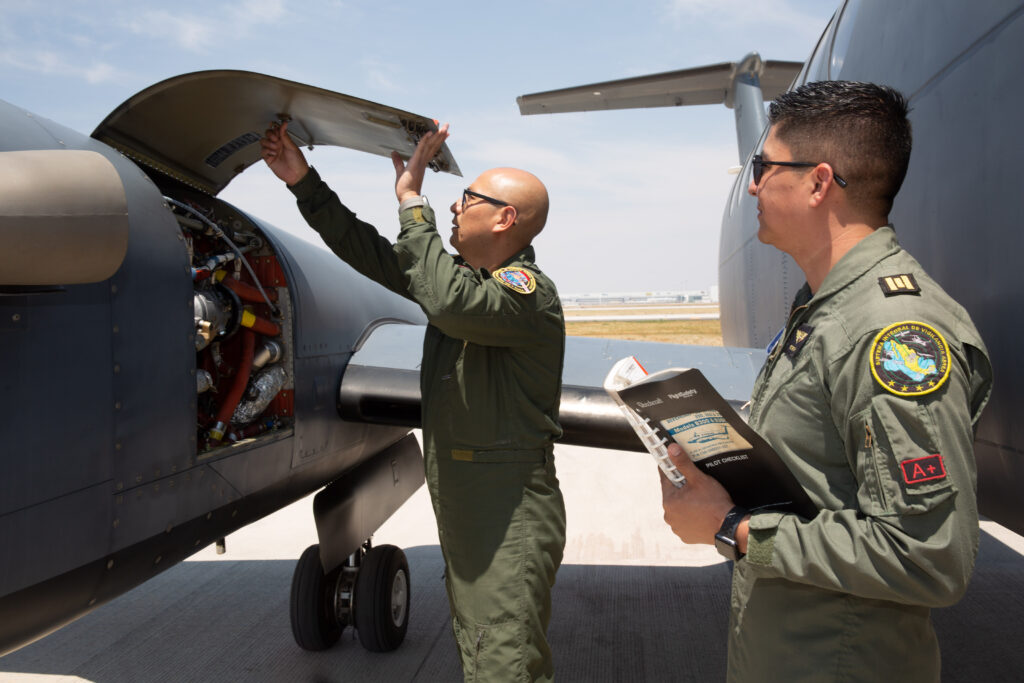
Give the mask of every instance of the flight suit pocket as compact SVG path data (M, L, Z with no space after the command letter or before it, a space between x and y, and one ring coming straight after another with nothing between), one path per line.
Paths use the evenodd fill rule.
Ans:
M956 493L956 488L946 472L943 457L937 446L936 430L931 416L923 405L917 401L881 395L873 397L871 408L857 415L857 423L863 424L863 440L858 466L863 484L861 502L864 509L875 515L921 514L933 509Z
M498 680L529 680L530 676L526 673L523 653L524 641L521 626L516 620L497 624L475 624L471 622L463 622L456 615L453 619L453 627L462 662L463 672L466 683L485 683Z
M441 377L444 382L444 425L450 437L444 441L451 443L456 450L468 452L515 449L517 443L509 433L516 421L513 408L508 403L509 388L499 375L500 364L494 356L499 350L465 343L449 377Z

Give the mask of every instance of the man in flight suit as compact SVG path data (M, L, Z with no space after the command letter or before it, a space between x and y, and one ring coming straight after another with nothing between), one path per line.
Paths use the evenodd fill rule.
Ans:
M347 209L307 163L283 125L269 128L261 142L263 159L296 196L301 213L337 255L366 276L419 304L428 318L421 371L422 417L426 478L437 520L454 631L466 681L552 680L554 667L545 632L550 618L550 594L565 546L565 511L553 460L553 441L561 435L558 419L565 336L562 308L554 284L536 267L532 239L543 229L549 208L546 188L535 176L519 169L499 168L484 172L451 206L453 226L450 242L460 255L449 255L436 228L434 212L420 192L425 169L447 138L447 124L423 136L407 165L393 153L401 232L393 245Z
M979 538L973 432L990 392L992 372L984 345L966 311L947 295L899 245L887 217L908 165L912 141L906 101L896 90L871 84L833 81L808 84L779 97L769 108L770 131L754 163L749 192L758 198L759 239L791 255L807 278L754 386L749 423L773 446L820 510L812 520L788 512L739 510L721 486L696 468L675 444L668 450L688 481L680 490L662 480L665 518L679 538L688 543L713 543L734 563L727 678L734 681L939 681L939 650L929 608L951 605L963 597L973 568Z

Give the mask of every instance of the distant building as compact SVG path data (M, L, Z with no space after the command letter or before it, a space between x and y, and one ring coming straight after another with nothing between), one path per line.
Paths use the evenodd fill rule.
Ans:
M578 294L562 294L560 297L564 306L571 307L605 306L618 304L623 305L646 305L692 303L718 303L718 285L705 290L693 291L667 291L582 293Z

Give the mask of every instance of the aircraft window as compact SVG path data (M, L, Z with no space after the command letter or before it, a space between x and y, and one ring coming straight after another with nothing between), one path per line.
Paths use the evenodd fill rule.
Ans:
M815 47L810 56L806 59L800 72L791 87L794 88L807 82L807 77L811 61L819 48L821 43L821 39L820 37L818 43Z
M807 60L798 83L812 82L829 79L828 72L832 41L839 13L837 12L829 23L810 58Z
M861 0L848 0L839 11L834 40L832 45L829 69L829 78L835 80L840 79L853 28L861 5Z
M807 82L807 77L809 70L811 64L818 52L821 48L827 33L827 27L826 30L819 38L810 56L806 59L800 72L791 87L795 87L803 84Z
M746 159L734 185L730 197L731 211L736 210L740 202L746 194L751 178L752 172L751 159L753 155L760 152L768 133L769 127L766 125L757 142Z
M806 60L800 72L791 87L794 88L806 82L806 75L808 70L809 60Z

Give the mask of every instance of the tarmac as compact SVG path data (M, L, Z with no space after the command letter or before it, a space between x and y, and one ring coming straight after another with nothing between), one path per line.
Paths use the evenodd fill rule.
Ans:
M410 626L403 645L391 654L364 651L350 627L335 648L315 654L296 647L289 625L289 594L296 558L316 540L310 496L226 538L227 553L218 556L212 546L59 631L0 659L1 682L86 681L101 683L176 681L444 682L461 680L443 584L443 567L432 510L425 489L420 489L375 535L374 544L395 544L406 550L411 576ZM559 445L555 456L568 511L567 549L553 594L553 619L549 630L558 680L571 682L666 681L724 681L730 567L711 547L682 545L663 522L656 466L648 455ZM1020 647L1024 613L1024 538L984 520L978 560L968 593L958 605L933 612L943 654L943 681L1024 681L1024 654Z

